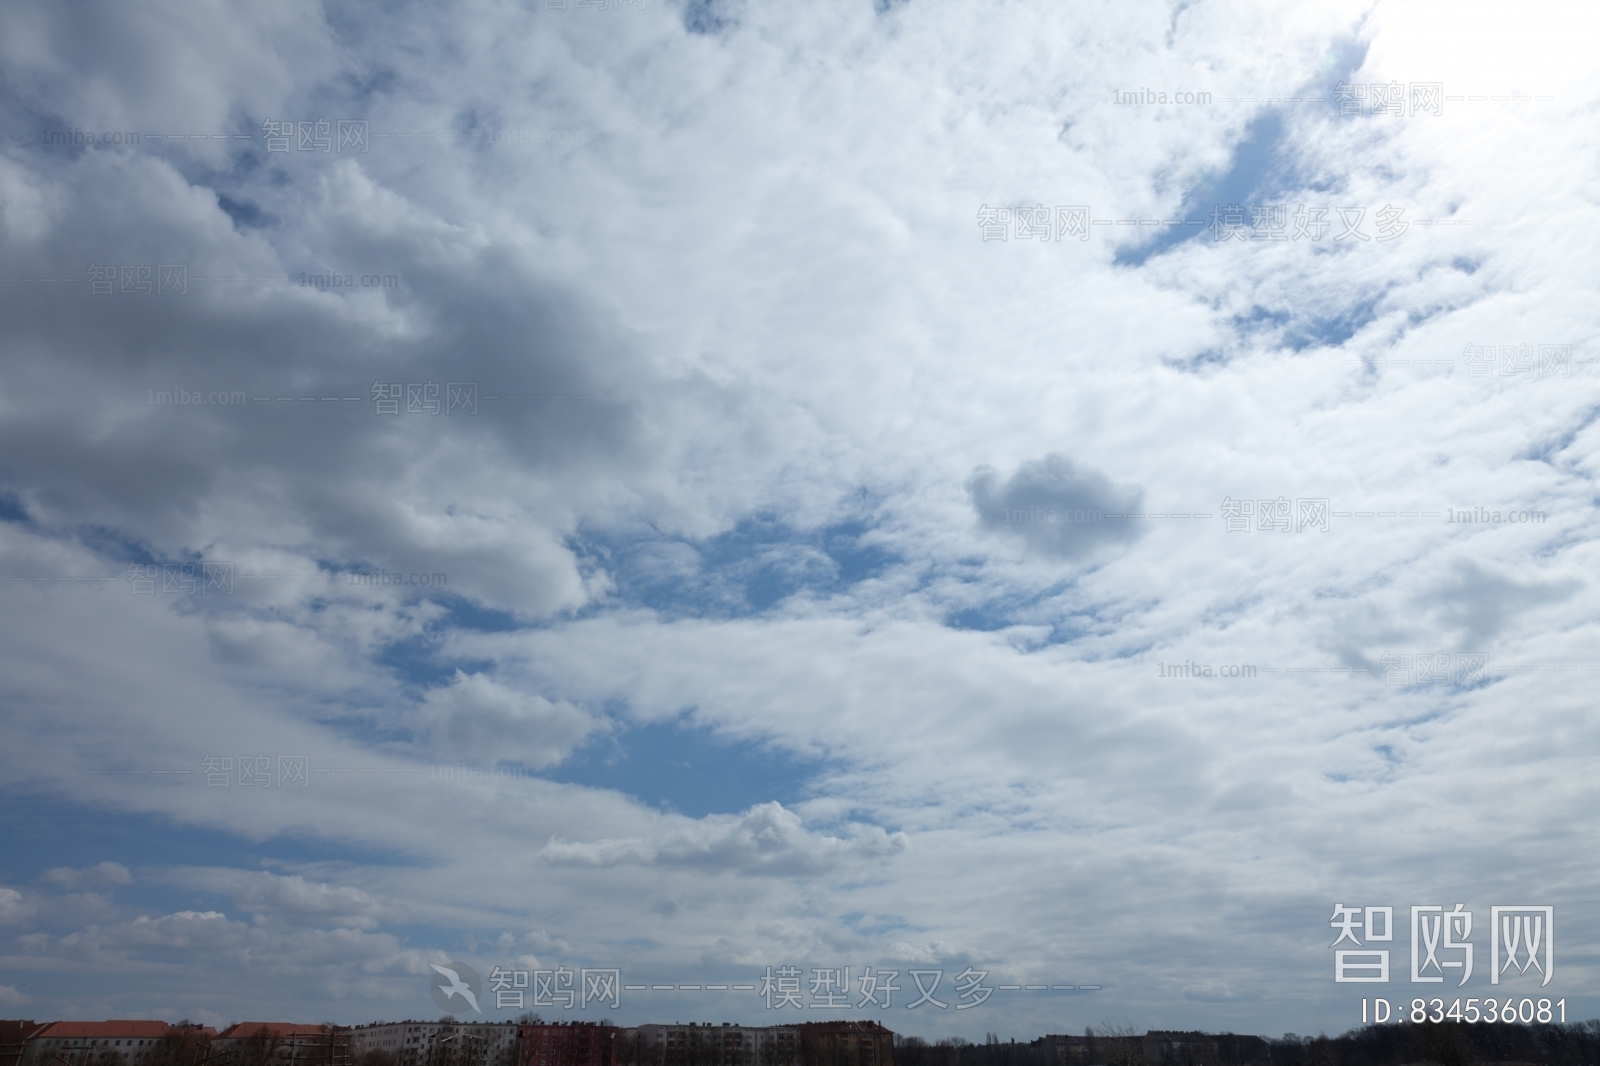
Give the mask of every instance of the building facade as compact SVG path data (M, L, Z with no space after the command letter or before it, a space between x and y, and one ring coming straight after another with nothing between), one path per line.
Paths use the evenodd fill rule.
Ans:
M1049 1059L1060 1066L1083 1066L1089 1062L1089 1042L1087 1037L1067 1034L1050 1034L1038 1039L1035 1043L1044 1049Z
M850 1021L849 1020L800 1023L797 1027L799 1034L799 1052L804 1066L892 1066L894 1033L875 1020Z
M584 1022L550 1023L536 1022L517 1026L516 1066L618 1066L622 1042L622 1030L614 1026Z
M28 1049L28 1041L47 1026L30 1020L2 1020L0 1024L0 1066L21 1066Z
M389 1056L396 1066L516 1066L519 1026L514 1023L460 1022L445 1019L437 1022L414 1021L381 1022L358 1026L352 1030L351 1051L355 1060L374 1052Z
M1222 1066L1245 1066L1256 1063L1271 1063L1271 1045L1264 1038L1255 1035L1223 1033L1211 1037L1217 1048L1218 1059Z
M101 1022L60 1021L39 1027L27 1040L23 1061L29 1066L139 1066L143 1063L192 1063L200 1060L216 1031L210 1027L186 1025L174 1026L158 1020L109 1020Z
M398 1066L424 1066L431 1053L435 1034L440 1030L442 1024L408 1020L401 1022L382 1022L357 1026L352 1029L351 1048L353 1057L358 1059L371 1052L377 1051L391 1055Z
M211 1041L211 1066L351 1066L351 1029L329 1025L303 1025L281 1022L241 1022L229 1027Z
M1157 1066L1214 1066L1218 1061L1218 1050L1214 1038L1200 1031L1173 1031L1151 1030L1146 1033L1141 1042L1141 1050L1146 1061Z
M514 1023L447 1023L440 1023L433 1037L432 1054L421 1066L516 1066L519 1043L520 1026Z
M724 1023L720 1025L690 1023L668 1025L648 1024L629 1031L636 1052L629 1066L782 1066L800 1066L800 1030L793 1026L747 1027Z

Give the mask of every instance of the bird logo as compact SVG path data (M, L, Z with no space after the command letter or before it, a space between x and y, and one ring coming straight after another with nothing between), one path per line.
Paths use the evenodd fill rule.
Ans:
M470 967L452 960L449 965L429 964L435 973L430 982L430 989L434 1003L448 1011L453 1009L452 999L458 995L476 1013L482 1014L477 998L481 993L481 982L477 973Z

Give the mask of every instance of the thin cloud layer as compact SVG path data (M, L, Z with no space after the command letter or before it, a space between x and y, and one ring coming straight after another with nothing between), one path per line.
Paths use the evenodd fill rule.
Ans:
M659 840L604 840L586 844L551 840L540 854L553 863L592 866L608 866L627 863L684 867L710 872L724 870L747 874L779 877L812 876L828 872L848 861L894 856L908 845L905 833L887 833L878 826L849 825L845 838L806 832L799 816L775 802L756 807L738 816L714 816L672 831Z

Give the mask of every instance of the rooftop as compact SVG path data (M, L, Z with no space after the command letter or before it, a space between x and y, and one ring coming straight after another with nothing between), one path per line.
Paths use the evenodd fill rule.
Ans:
M76 1021L60 1021L51 1023L35 1034L35 1038L99 1039L104 1038L158 1038L166 1036L172 1028L167 1022L156 1020L108 1020L98 1022Z

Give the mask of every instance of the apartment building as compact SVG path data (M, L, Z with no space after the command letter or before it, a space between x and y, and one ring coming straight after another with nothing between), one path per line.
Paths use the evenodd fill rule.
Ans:
M1149 1030L1141 1040L1141 1050L1147 1062L1161 1066L1211 1066L1218 1062L1218 1049L1215 1039L1206 1033L1195 1031L1177 1031Z
M24 1061L30 1066L103 1066L117 1062L131 1066L154 1060L160 1051L162 1059L176 1058L173 1053L186 1048L199 1052L217 1033L213 1028L201 1026L174 1026L159 1020L108 1020L99 1022L59 1021L39 1027L27 1040Z
M1087 1037L1067 1034L1048 1034L1033 1041L1034 1045L1041 1047L1058 1066L1082 1066L1089 1062L1089 1041Z
M21 1066L27 1052L29 1040L47 1026L30 1020L0 1020L0 1066Z
M351 1045L356 1060L372 1051L392 1056L396 1066L516 1066L519 1027L516 1023L427 1022L409 1021L383 1022L354 1027Z
M637 1066L800 1066L800 1029L791 1026L747 1027L723 1023L688 1024L646 1024L629 1031L635 1042Z
M614 1026L582 1022L520 1024L518 1028L516 1066L618 1066L622 1030Z
M798 1024L800 1055L806 1066L892 1066L894 1033L875 1020L837 1021L807 1022Z
M236 1023L211 1040L211 1066L351 1066L351 1029L330 1025L305 1025L283 1022L255 1022Z
M515 1023L459 1022L455 1023L441 1023L433 1038L433 1056L421 1066L516 1066L518 1051L520 1026Z
M398 1066L423 1066L427 1061L433 1045L433 1038L441 1027L441 1023L409 1020L401 1022L382 1022L355 1026L352 1031L352 1054L356 1059L372 1051L380 1051L393 1055Z

